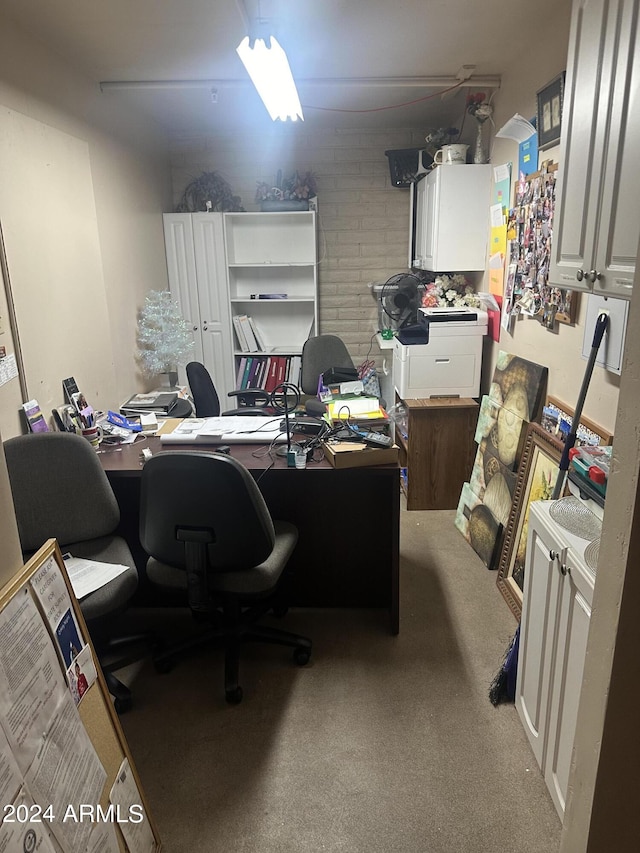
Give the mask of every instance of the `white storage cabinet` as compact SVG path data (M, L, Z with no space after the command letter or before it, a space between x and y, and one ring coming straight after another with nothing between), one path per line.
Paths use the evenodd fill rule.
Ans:
M530 509L515 705L559 816L563 819L585 659L595 577L584 561L584 550L589 542L564 530L549 515L551 501L532 503Z
M415 186L415 255L412 266L416 268L436 272L485 270L487 257L491 177L491 164L477 165L445 165L437 166Z
M173 213L163 215L167 267L170 290L180 307L183 316L190 326L194 337L193 360L202 362L209 371L221 399L234 389L235 380L230 312L223 231L223 213ZM183 365L179 365L179 382L186 382Z
M638 100L640 84L639 0L574 0L573 6L563 106L559 164L549 283L562 287L627 298L631 297L640 231L638 208L640 181L637 158L640 142L640 115Z

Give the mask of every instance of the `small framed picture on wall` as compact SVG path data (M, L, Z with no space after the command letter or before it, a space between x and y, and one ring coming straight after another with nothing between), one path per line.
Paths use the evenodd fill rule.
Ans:
M564 89L565 73L564 71L542 89L537 92L537 121L538 143L539 150L544 150L559 143L560 139Z

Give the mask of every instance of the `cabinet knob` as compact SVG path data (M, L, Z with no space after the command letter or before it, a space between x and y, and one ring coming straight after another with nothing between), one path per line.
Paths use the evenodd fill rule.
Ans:
M552 561L554 561L557 557L558 556L556 552L554 550L550 550L549 553L549 559Z
M599 272L596 270L592 270L587 274L587 278L591 283L595 283L598 279L599 280L601 276Z
M198 326L196 325L193 326L193 331L197 331L198 330Z
M584 272L581 268L576 271L576 278L578 281L582 281L584 277Z
M563 563L559 565L562 576L566 576L567 574L571 575L571 570L570 568L567 564Z

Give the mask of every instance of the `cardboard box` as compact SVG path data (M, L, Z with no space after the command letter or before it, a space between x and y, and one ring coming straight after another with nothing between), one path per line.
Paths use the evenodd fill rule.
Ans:
M399 449L396 445L386 448L370 447L360 443L349 442L324 443L325 458L336 468L346 468L372 466L386 464L397 464L399 457Z

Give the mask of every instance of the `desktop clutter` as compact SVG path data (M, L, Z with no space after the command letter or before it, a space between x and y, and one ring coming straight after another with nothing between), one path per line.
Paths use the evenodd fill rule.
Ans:
M266 444L265 452L286 458L288 467L301 468L326 458L333 467L342 468L397 463L399 451L390 433L390 420L378 396L371 395L371 369L364 370L364 380L342 368L330 368L319 377L317 398L312 398L316 405L312 408L320 417L312 417L307 412L298 387L290 383L282 383L271 396L271 405L258 414L249 407L244 415L241 406L231 414L214 417L193 417L194 405L188 405L186 416L175 416L185 411L179 404L189 401L189 389L163 390L132 395L115 411L99 412L94 410L72 376L62 381L66 404L52 410L54 427L59 431L76 433L86 438L98 453L116 445L130 444L147 435L159 436L161 445L186 444L211 444L220 452L228 452L232 444ZM29 432L44 432L50 428L37 402L33 399L23 406ZM141 461L152 455L148 448Z

